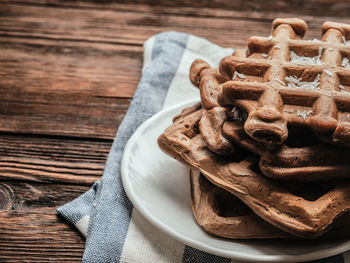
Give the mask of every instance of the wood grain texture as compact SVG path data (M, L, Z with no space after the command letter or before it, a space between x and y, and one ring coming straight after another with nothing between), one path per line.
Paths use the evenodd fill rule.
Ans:
M102 141L104 140L91 141L64 138L64 140L50 137L37 137L22 135L0 135L0 179L7 180L18 180L32 182L63 183L84 184L90 185L102 175L105 161L111 145L111 141Z
M173 0L149 1L145 0L125 1L82 1L31 0L27 1L1 1L0 6L0 184L0 262L62 262L81 261L85 241L73 227L66 224L56 213L57 207L75 198L88 189L102 175L105 161L114 136L127 109L141 75L143 44L147 38L157 33L168 30L182 31L204 37L220 45L241 48L246 46L247 40L251 35L268 35L272 20L278 17L300 17L306 20L309 26L308 38L320 37L320 25L326 20L350 23L350 6L345 0L320 0L302 1L274 0L231 1L225 0L203 1Z
M66 224L64 220L57 216L56 208L72 200L88 190L93 182L99 179L103 172L104 164L112 142L103 140L90 140L70 138L57 138L45 136L36 136L4 134L0 134L0 262L8 261L17 262L29 262L50 261L55 262L80 261L83 253L84 239L72 226Z
M0 103L0 131L23 133L73 136L81 138L90 138L113 139L120 123L128 108L130 101L125 99L88 96L82 96L78 94L58 94L57 90L51 93L47 91L40 92L29 92L21 91L19 96L14 88L13 90L9 90L0 93L1 98Z
M29 210L50 207L55 208L64 204L79 196L90 188L90 185L76 185L60 183L62 184L47 184L31 182L11 181L0 181L0 212L9 213L15 211L24 213Z
M198 2L197 1L179 0L175 2L171 0L154 1L142 0L133 1L133 4L126 0L118 1L118 4L114 1L100 1L100 3L91 1L87 2L82 1L78 2L72 0L61 2L57 0L51 0L47 1L43 0L32 0L31 3L42 4L49 4L52 6L64 6L74 8L80 8L109 9L116 8L121 9L120 5L126 6L125 9L134 9L136 3L137 6L144 5L150 8L152 11L171 7L175 12L183 7L190 8L194 8L197 12L188 13L192 16L196 16L203 10L207 9L223 11L224 10L235 10L243 13L247 13L260 12L258 13L272 12L276 13L281 12L303 15L322 16L328 15L339 16L347 16L349 12L350 8L347 0L310 0L306 1L298 0L281 0L277 1L273 0L259 1L260 0L242 1L215 0L215 1L206 0ZM207 14L207 17L213 16L213 12ZM170 9L168 13L173 13ZM24 1L16 1L20 3Z
M72 47L50 45L49 41L29 40L13 38L9 39L0 38L0 68L0 95L0 131L6 131L22 133L61 135L112 139L131 100L123 98L116 93L111 95L111 91L120 89L125 90L121 81L115 80L113 70L104 70L103 67L114 67L108 61L111 57L115 59L123 55L111 54L104 50L99 50L100 54L105 54L101 57L95 54L96 59L94 61L93 49L86 50L82 47ZM124 92L126 97L132 97L130 93ZM128 85L136 85L136 79ZM123 64L128 62L120 59ZM120 49L117 53L123 53ZM90 54L90 58L85 54ZM102 61L106 61L105 65Z
M0 212L0 230L1 234L0 241L0 258L1 262L6 262L10 261L15 262L45 262L50 261L54 262L81 261L83 251L84 243L83 237L71 226L66 224L57 214L54 208L42 208L38 209L32 209L24 211L10 211Z

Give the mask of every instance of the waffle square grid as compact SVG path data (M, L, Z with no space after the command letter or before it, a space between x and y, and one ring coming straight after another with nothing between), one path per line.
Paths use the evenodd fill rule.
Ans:
M307 31L307 24L303 20L295 18L277 19L273 22L272 33L270 37L251 37L248 41L248 49L245 55L240 52L222 59L219 68L220 73L230 80L220 84L223 88L218 96L219 104L224 107L240 105L240 101L250 101L256 106L245 108L249 114L244 129L255 140L281 144L287 139L288 135L287 125L305 125L309 127L323 140L342 144L350 144L350 68L347 64L350 57L350 47L346 41L350 36L350 25L331 22L324 23L322 27L322 40L305 40L301 39ZM317 58L314 63L305 63L298 61L293 61L292 56L302 58ZM288 80L306 83L306 85L299 87L292 84ZM244 103L240 106L244 108Z

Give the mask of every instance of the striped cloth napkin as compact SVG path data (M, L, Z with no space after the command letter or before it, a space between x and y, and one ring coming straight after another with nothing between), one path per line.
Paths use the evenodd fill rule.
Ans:
M164 32L149 38L144 45L144 63L142 73L142 77L128 111L118 131L108 157L102 179L94 184L91 189L76 199L58 208L58 212L78 229L86 238L86 246L83 258L83 262L177 262L237 262L230 259L215 256L184 245L161 232L143 218L128 199L123 189L120 174L120 162L126 142L140 124L153 115L164 108L199 96L199 92L190 82L188 76L189 68L193 60L200 58L205 59L212 67L217 67L221 58L232 53L233 49L220 47L204 39L191 35L175 32ZM317 262L350 262L350 254L344 253Z

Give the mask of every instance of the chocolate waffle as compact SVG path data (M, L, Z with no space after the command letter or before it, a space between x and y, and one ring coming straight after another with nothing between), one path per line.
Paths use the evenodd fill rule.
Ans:
M213 184L204 176L198 171L194 169L190 169L191 204L194 217L198 224L209 234L221 237L233 239L268 239L275 238L292 239L296 237L282 231L263 220L254 214L252 210L236 197L225 190L218 187ZM350 233L349 222L349 214L336 220L332 226L332 229L319 238L325 239L345 237L349 237Z
M279 181L268 179L261 174L258 163L259 157L237 147L234 154L229 158L225 158L212 152L208 149L199 132L198 126L202 113L200 109L176 120L158 139L158 144L163 151L192 167L197 169L208 179L217 186L230 192L242 201L257 215L266 221L280 229L294 235L306 238L314 238L326 232L335 219L350 209L350 183L346 181L327 181L327 184L321 184L311 183L307 188L300 192L293 190L294 183L288 185ZM316 191L316 195L310 197L304 194ZM311 187L314 191L306 191Z
M211 68L207 63L202 60L197 60L191 65L189 78L195 86L200 87L201 104L203 108L201 121L199 125L199 128L204 139L209 149L216 153L223 155L230 155L234 150L232 143L223 136L221 132L221 127L228 117L229 113L227 109L220 106L217 101L220 90L220 84L228 81L228 78L219 73L218 69Z
M191 201L192 203L192 210L195 218L199 225L201 226L209 233L216 236L234 239L254 239L277 238L281 238L290 237L290 235L267 223L253 213L249 207L248 207L236 197L223 189L218 187L213 184L196 170L190 168Z
M292 129L287 140L283 145L272 148L265 144L254 140L245 133L243 126L244 123L241 114L235 116L228 116L227 112L221 120L219 114L212 115L215 125L211 124L207 125L206 117L208 112L217 111L221 110L221 107L214 107L214 108L202 114L199 124L200 131L203 138L206 142L212 138L208 135L214 136L213 144L217 143L217 148L221 150L215 152L220 154L225 149L219 141L215 142L216 136L222 136L232 143L230 145L236 145L246 149L260 156L259 166L262 173L266 176L273 178L280 179L304 181L325 180L350 177L350 158L347 148L322 144L309 129ZM186 108L175 119L185 116L185 115L200 109L200 104L197 104L192 107ZM204 135L208 136L208 140L206 140Z
M222 237L234 239L266 239L275 238L292 239L298 238L269 224L254 214L252 210L236 197L225 190L218 187L212 183L203 175L198 171L194 169L190 169L191 202L193 214L198 224L203 227L205 231L212 235ZM329 239L334 238L349 237L350 233L349 222L349 215L344 215L333 223L332 228L326 233L317 239Z
M268 148L266 144L256 141L247 135L243 128L243 121L247 118L237 109L231 111L219 106L217 100L221 90L221 84L226 80L218 71L213 69L203 60L198 59L192 63L190 71L190 80L200 89L201 99L207 108L202 110L202 115L199 127L201 134L209 149L216 153L223 155L230 155L234 150L235 144L261 156L260 163L260 168L264 175L274 178L305 181L334 179L339 178L345 178L350 176L350 157L346 148L331 146L327 146L318 141L312 133L308 129L304 129L300 132L292 132L289 139L280 147L276 147L272 150ZM247 100L236 100L235 103L245 109L254 109L254 102ZM254 82L254 77L245 76L244 81ZM238 57L243 55L242 49L235 52Z
M218 96L221 91L221 83L227 82L229 79L221 74L218 70L212 68L204 61L200 59L196 59L191 66L189 76L192 83L200 89L200 93L202 108L202 117L199 126L202 136L208 147L212 151L218 154L225 155L230 155L234 150L233 144L223 136L221 127L227 119L228 120L230 113L226 108L220 106L217 100Z
M331 145L327 145L319 141L309 129L291 129L287 140L280 146L270 147L263 143L254 140L246 134L243 126L243 122L237 121L226 121L222 127L222 135L229 140L235 145L242 147L252 152L261 156L259 164L260 171L265 175L272 178L303 181L326 180L341 178L350 178L350 157L348 148L340 147Z
M247 55L243 58L241 53L226 57L221 61L219 69L221 74L230 80L222 83L222 90L219 95L219 102L221 106L228 107L239 105L247 111L249 115L244 127L247 134L256 140L261 141L280 144L284 142L288 136L287 125L300 125L310 127L322 140L342 144L350 144L350 92L350 68L349 64L350 48L346 39L350 36L350 25L330 22L324 23L322 27L323 34L322 41L301 40L307 29L307 25L302 19L276 19L273 23L272 35L268 38L258 37L251 37L248 41ZM254 106L245 108L244 104L240 105L240 100L253 102Z

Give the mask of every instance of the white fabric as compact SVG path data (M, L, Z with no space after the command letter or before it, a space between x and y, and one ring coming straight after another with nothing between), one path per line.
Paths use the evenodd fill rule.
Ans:
M181 262L183 255L185 246L181 243L163 233L145 220L135 208L133 212L128 232L125 241L121 257L120 262L147 263L161 262L174 263Z
M191 64L195 59L200 58L205 60L212 67L218 67L220 60L225 56L229 55L233 53L233 49L229 48L224 49L202 38L190 35L189 39L180 64L177 72L171 84L166 97L164 105L164 108L186 101L199 96L199 92L197 88L193 86L189 79L189 71Z
M86 237L88 229L90 217L91 216L87 215L83 217L75 224L75 225L82 234Z

